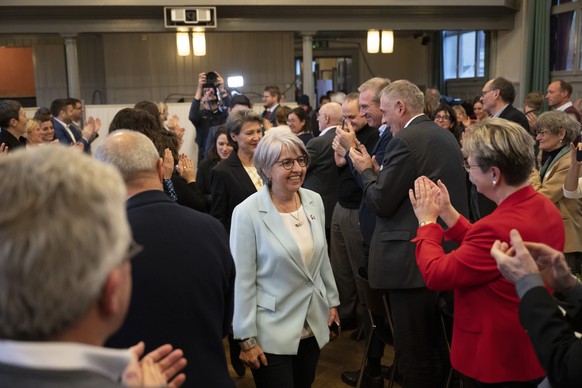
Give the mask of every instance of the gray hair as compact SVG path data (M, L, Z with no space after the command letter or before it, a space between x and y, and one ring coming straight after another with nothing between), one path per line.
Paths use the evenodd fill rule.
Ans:
M358 104L360 92L350 92L346 97L343 103L355 101Z
M508 185L517 186L525 182L528 178L534 166L534 140L523 127L516 123L500 118L491 118L474 123L471 127L471 131L466 132L463 141L463 149L467 155L474 157L480 166L482 171L486 172L489 168L495 166L502 172Z
M390 84L390 79L386 78L375 77L370 79L365 82L358 88L358 92L361 93L370 90L374 92L374 101L380 104L381 93L384 88Z
M330 102L335 102L341 104L343 103L346 97L346 94L342 92L335 92L331 94L330 98Z
M562 111L555 110L546 112L540 115L537 120L537 128L547 130L554 135L558 135L562 129L566 132L563 139L563 144L567 144L573 141L580 133L581 125L574 116Z
M309 155L303 142L292 132L288 129L275 127L268 131L258 144L253 157L255 168L263 180L264 183L271 187L271 168L278 161L283 149L300 154L306 157L309 164Z
M237 148L237 144L232 139L231 134L239 135L243 125L247 123L257 123L262 126L263 124L263 118L256 112L250 109L244 109L234 112L230 113L227 120L225 124L225 128L228 134L227 138L230 144Z
M397 80L385 87L382 91L382 97L394 102L398 100L402 101L411 114L421 114L424 110L424 95L418 86L407 80Z
M115 165L126 183L138 177L143 173L156 173L159 159L159 155L153 142L145 135L139 132L131 130L116 130L109 135L105 140L95 151L95 158L101 161Z
M0 195L0 304L0 339L43 341L61 335L83 317L97 301L108 274L122 262L131 240L125 207L125 187L119 173L111 166L106 165L80 152L55 145L17 152L0 159L0 181L4 182Z

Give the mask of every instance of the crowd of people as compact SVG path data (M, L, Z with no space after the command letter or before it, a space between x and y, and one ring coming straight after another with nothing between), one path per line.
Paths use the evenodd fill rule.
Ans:
M434 87L423 92L411 81L372 77L352 93L333 93L314 110L307 96L298 96L296 108L286 106L278 86L264 87L262 114L256 113L246 95L228 95L219 72L201 73L189 117L196 130L199 155L195 162L180 152L185 130L164 103L141 101L116 113L102 142L93 144L102 125L98 118L83 118L83 104L77 99L58 99L28 119L19 102L0 100L0 237L5 247L0 254L0 357L0 384L55 386L70 378L82 384L234 387L227 368L224 338L228 337L231 365L240 377L250 368L256 387L311 387L322 348L334 337L337 326L362 334L369 340L364 370L344 371L338 378L350 386L383 387L385 378L396 378L404 388L444 387L453 368L464 387L536 387L544 380L553 387L573 387L582 384L577 358L582 348L573 331L581 328L582 286L574 275L582 273L582 168L581 115L570 99L572 87L562 79L549 83L546 93L529 92L520 111L515 106L514 84L501 76L488 80L476 100L451 106ZM361 281L384 294L390 317L369 315ZM395 365L385 367L380 362L386 345L395 347ZM453 317L450 330L443 332L443 314ZM557 307L565 301L569 304L564 315ZM544 98L551 110L542 113Z

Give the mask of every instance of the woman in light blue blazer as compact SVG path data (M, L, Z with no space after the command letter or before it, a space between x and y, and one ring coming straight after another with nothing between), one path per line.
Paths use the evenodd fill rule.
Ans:
M262 189L237 206L233 212L230 239L232 253L236 264L235 301L233 324L234 335L242 348L240 359L250 367L257 387L310 387L314 380L320 350L330 339L329 327L334 322L339 323L338 309L339 297L327 252L323 202L317 193L301 188L309 159L307 152L301 140L288 130L274 128L266 134L257 147L254 157L254 163L265 184Z

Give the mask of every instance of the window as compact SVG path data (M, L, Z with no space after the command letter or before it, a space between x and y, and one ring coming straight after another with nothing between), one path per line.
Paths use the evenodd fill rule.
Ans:
M582 31L582 22L581 18L582 10L582 2L570 0L552 0L552 12L550 24L550 71L555 72L579 72L582 68L582 55L580 55L580 49L582 49L582 39L579 38Z
M485 31L443 31L443 54L444 76L445 79L475 78L484 77L485 59Z

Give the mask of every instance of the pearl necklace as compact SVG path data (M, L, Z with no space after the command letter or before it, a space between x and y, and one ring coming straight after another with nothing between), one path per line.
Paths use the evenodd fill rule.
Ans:
M299 227L303 225L303 222L300 217L299 207L297 205L297 197L298 196L294 195L295 204L296 208L296 215L289 211L277 200L272 195L272 199L288 214L294 219L297 221L294 225L295 227Z

